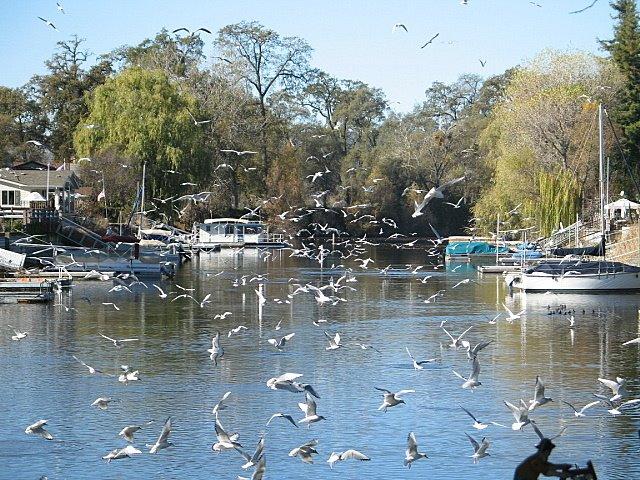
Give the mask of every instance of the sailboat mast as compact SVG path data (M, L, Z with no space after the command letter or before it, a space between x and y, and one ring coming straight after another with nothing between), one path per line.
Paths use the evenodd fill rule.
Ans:
M603 117L603 107L601 102L598 107L599 131L599 170L600 192L600 217L601 239L604 238L606 229L605 214L605 188L604 181L605 183L604 166L604 140Z
M144 212L145 188L146 166L146 162L143 163L142 179L141 192L140 211L139 220L138 237L141 238L141 234L142 224Z

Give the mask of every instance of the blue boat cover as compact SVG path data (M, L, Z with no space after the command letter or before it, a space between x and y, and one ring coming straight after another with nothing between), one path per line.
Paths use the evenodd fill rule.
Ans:
M446 255L451 256L482 255L496 255L496 246L486 242L472 241L470 242L452 242L447 245L446 250ZM501 245L498 249L498 253L508 253L509 249Z
M541 251L537 250L520 250L516 252L512 255L513 260L514 259L538 259L543 257L543 253Z

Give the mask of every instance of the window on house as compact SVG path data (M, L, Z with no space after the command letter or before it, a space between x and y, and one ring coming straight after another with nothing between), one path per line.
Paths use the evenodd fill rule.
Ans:
M20 205L20 191L10 190L12 191L2 191L1 200L2 205L8 205L15 206Z

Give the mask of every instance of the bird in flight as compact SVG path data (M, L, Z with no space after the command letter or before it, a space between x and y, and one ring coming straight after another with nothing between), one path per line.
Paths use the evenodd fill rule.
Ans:
M239 151L231 149L222 149L219 151L226 153L234 153L239 156L241 156L251 154L255 154L258 152L252 151Z
M60 2L56 2L57 9L63 14L65 14L64 8L63 6Z
M38 18L53 29L57 31L59 31L58 30L54 24L51 21L39 16L36 18ZM35 141L31 141L29 142L36 143ZM29 143L28 141L27 143Z
M434 41L434 40L441 34L437 33L429 39L425 44L421 46L421 49L423 49Z
M404 29L408 34L408 30L407 28L404 24L400 23L395 23L392 29L392 33L399 29Z
M574 11L569 12L569 14L577 14L585 11L593 7L598 1L599 0L593 0L592 3L581 9Z
M482 67L484 68L486 64L486 60L479 59L479 61Z
M202 31L209 34L213 33L208 29L203 27L199 28L192 32L187 28L185 27L179 27L171 32L175 34L181 31L187 32L186 33L194 36L197 32Z

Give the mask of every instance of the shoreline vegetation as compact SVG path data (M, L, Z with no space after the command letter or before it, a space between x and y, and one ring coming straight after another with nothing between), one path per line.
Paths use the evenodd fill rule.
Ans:
M336 78L310 64L312 48L302 38L282 36L257 22L241 22L211 33L164 30L137 45L120 47L91 63L81 37L59 42L57 52L46 63L48 74L35 76L22 88L0 87L0 149L5 167L31 160L74 165L87 193L77 205L81 216L103 219L106 204L110 222L131 216L144 164L147 170L145 207L148 218L186 228L209 217L239 216L253 210L276 229L295 231L314 224L354 235L387 236L394 232L431 236L430 223L444 236L464 233L478 235L494 231L500 214L502 231L534 227L540 237L597 209L597 104L602 103L607 110L606 154L610 161L610 192L624 190L636 199L640 136L640 31L636 0L613 0L614 39L602 41L603 56L577 51L544 50L529 61L488 78L465 73L452 83L437 82L425 87L425 95L409 113L394 113L383 91L357 80ZM465 179L446 190L445 198L432 200L419 218L412 218L413 205L422 201L426 192L463 175ZM205 57L204 46L214 44L213 56ZM398 228L375 220L389 218Z

